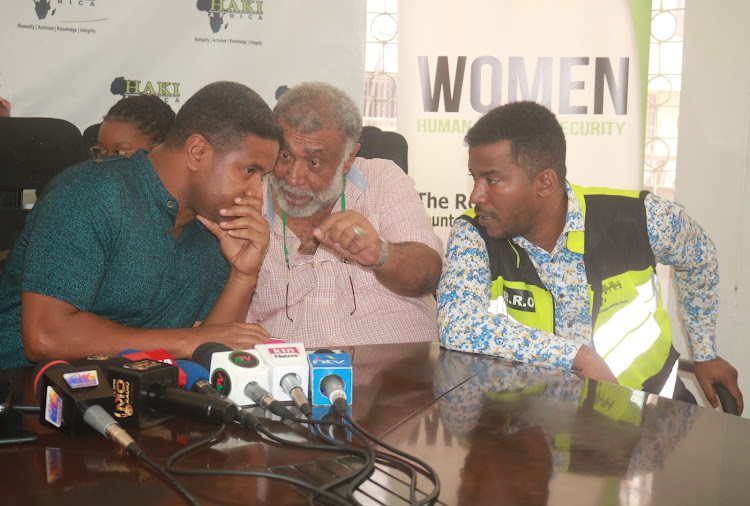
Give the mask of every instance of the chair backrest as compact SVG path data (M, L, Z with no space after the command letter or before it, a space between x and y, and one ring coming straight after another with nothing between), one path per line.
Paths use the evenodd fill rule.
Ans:
M98 143L98 136L101 125L101 123L97 123L92 125L91 125L84 130L82 135L85 153L87 158L91 158L94 156L91 155L90 148L96 146Z
M41 189L62 170L85 159L82 136L77 127L66 120L53 118L0 117L0 190L20 191L26 189Z
M20 235L25 225L27 217L30 211L25 209L0 209L0 273L1 273L7 260L13 246Z
M406 173L408 173L408 145L406 139L399 133L388 131L384 131L377 127L371 126L364 126L359 141L361 145L358 156L369 159L376 158L388 159L393 161Z

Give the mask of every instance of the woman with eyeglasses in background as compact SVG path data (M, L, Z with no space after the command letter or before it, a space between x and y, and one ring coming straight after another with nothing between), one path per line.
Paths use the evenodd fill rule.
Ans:
M155 95L140 95L122 98L112 107L104 117L99 130L97 144L90 149L94 159L99 159L111 155L130 156L139 149L151 150L155 146L162 143L174 123L175 114L169 105Z

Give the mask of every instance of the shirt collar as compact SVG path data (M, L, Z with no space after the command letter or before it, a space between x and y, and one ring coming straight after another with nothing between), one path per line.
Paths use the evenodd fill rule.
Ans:
M582 208L577 196L568 182L566 180L565 187L567 198L567 208L566 221L562 232L556 243L556 247L565 247L570 250L572 245L567 244L570 238L569 233L574 232L584 232L584 220ZM536 248L535 246L522 236L517 236L513 241L525 249ZM573 251L579 249L578 247L573 247Z
M354 164L350 170L346 177L347 185L345 189L345 195L348 201L352 201L354 197L366 191L368 185L366 180L362 174ZM276 215L270 184L270 175L267 179L265 197L266 195L266 216L270 226L273 227L275 223Z
M575 231L584 231L584 220L582 208L577 196L568 182L566 180L566 191L568 202L568 209L566 218L566 222L563 233Z

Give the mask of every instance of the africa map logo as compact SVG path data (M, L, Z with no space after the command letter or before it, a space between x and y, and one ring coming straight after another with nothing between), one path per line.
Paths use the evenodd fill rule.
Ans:
M255 19L262 20L263 10L263 0L197 0L196 7L199 11L208 13L210 27L213 33L217 33L222 29L228 29L230 19L254 19L254 15L259 16Z
M53 17L56 13L58 8L52 8L52 3L56 0L34 0L34 6L37 17L40 20L46 19L48 15ZM84 7L95 7L96 0L81 0L74 2L69 2L68 5L75 8ZM59 5L62 4L65 10L66 6L59 1L55 2ZM65 21L71 21L70 19Z
M35 7L35 11L37 16L39 20L45 19L51 8L50 0L34 0ZM52 9L50 16L56 14L56 9Z

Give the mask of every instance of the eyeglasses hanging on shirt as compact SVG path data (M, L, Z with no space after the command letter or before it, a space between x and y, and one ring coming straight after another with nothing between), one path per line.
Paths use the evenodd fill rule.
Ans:
M356 297L350 270L350 266L347 260L338 258L315 261L305 262L297 264L290 263L290 260L287 246L286 235L286 213L282 208L283 240L284 258L287 268L287 282L285 298L285 306L286 316L291 322L295 321L289 316L288 298L289 300L289 288L292 272L306 266L310 266L314 269L317 268L327 268L326 266L332 266L339 263L344 264L347 272L351 289L354 308L350 314L353 315L357 308ZM341 203L342 211L346 211L346 204L344 191L346 186L346 173L343 176L343 187L341 195Z

